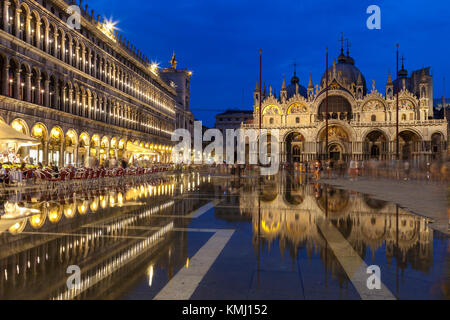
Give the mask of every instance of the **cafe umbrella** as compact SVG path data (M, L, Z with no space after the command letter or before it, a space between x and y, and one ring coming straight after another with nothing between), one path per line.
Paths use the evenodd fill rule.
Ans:
M14 129L6 124L7 123L0 122L0 145L14 145L17 151L20 147L24 147L38 145L42 142L36 139L26 135Z

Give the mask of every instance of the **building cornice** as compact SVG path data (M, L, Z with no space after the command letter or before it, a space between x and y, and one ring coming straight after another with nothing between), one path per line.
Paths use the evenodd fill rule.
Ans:
M69 118L91 124L92 126L97 127L100 125L105 128L115 131L123 135L127 135L131 137L142 137L146 136L153 140L166 140L170 141L170 138L156 135L150 133L146 133L141 131L122 127L115 125L110 124L100 121L94 120L69 113L59 110L34 104L29 102L19 100L1 95L0 96L0 110L3 110L7 112L13 112L17 114L21 114L25 117L29 118L31 116L28 114L9 109L4 107L5 103L18 105L19 106L44 112L51 112L55 114L59 119L53 121L64 122L66 121L60 119ZM66 124L70 126L70 122Z
M157 109L151 105L144 102L131 95L120 90L88 74L74 67L38 48L0 29L0 35L10 41L16 41L26 50L42 56L46 59L58 65L67 70L72 72L93 82L100 86L106 87L110 90L119 95L121 95L130 100L134 101L135 105L139 104L161 115L175 119L175 113L165 113L162 111ZM48 69L48 66L41 61L36 60L29 56L13 50L1 44L0 46L5 51L9 50L12 55L20 56L23 59L31 60L35 63L40 65ZM97 88L87 83L74 78L73 80L83 84L85 86L91 86L91 88L97 90ZM50 70L53 72L60 72L57 70ZM64 78L69 77L65 73ZM116 99L120 99L116 96L112 96Z
M81 10L81 25L85 27L97 37L103 41L107 44L113 49L132 62L138 67L152 79L176 96L176 91L162 79L153 73L148 69L148 65L144 65L142 62L137 59L120 45L119 42L115 42L98 29L97 25L95 25L83 15L84 8L80 8ZM84 41L86 41L100 50L106 55L110 58L113 59L123 65L122 62L119 61L93 43L82 34L79 32L77 32L77 36L82 37ZM69 6L71 6L62 0L52 0L61 10L66 11ZM52 16L55 20L61 21L61 19L56 16L43 7L39 6L41 8L46 11L45 13ZM91 19L97 23L101 23L96 21L95 21L93 17Z

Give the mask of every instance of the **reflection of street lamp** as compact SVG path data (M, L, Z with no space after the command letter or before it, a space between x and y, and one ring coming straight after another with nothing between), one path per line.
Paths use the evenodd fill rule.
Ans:
M153 272L153 265L150 265L149 269L148 270L149 285L150 287L152 286Z

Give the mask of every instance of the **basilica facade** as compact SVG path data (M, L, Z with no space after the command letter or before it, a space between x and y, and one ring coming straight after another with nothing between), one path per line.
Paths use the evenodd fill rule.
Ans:
M365 77L355 65L355 60L341 49L341 53L328 69L328 115L326 111L326 72L322 77L319 84L314 85L311 76L307 88L301 85L295 71L289 86L284 79L278 97L270 85L268 91L264 84L261 99L261 129L279 129L280 162L295 162L325 158L327 154L334 160L363 159L396 159L396 130L397 80L393 81L388 73L384 93L378 92L372 80L371 89L367 87ZM409 75L403 65L398 78L399 120L399 154L402 159L423 160L442 158L446 154L447 144L447 120L432 120L433 112L433 89L430 68L424 68L413 72ZM243 124L243 128L259 128L260 87L258 82L254 94L254 120ZM329 120L328 137L328 151L326 145L326 116Z

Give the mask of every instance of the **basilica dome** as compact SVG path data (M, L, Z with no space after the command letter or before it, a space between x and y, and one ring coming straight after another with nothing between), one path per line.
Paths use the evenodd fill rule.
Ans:
M287 92L287 97L288 99L295 95L297 91L297 84L298 86L298 93L302 96L306 98L307 96L307 92L306 88L299 83L299 78L298 78L295 73L293 77L292 77L290 85L289 84L286 88Z
M336 79L337 81L346 86L350 86L353 82L355 85L362 84L365 93L366 91L366 81L364 76L361 72L355 65L354 59L349 56L346 56L341 53L338 59L338 63L333 62L333 65L330 66L328 70L331 75L328 80L331 83L334 77L333 75L335 71ZM326 73L325 71L322 77L321 83L325 83L326 79ZM338 80L342 77L340 81Z

